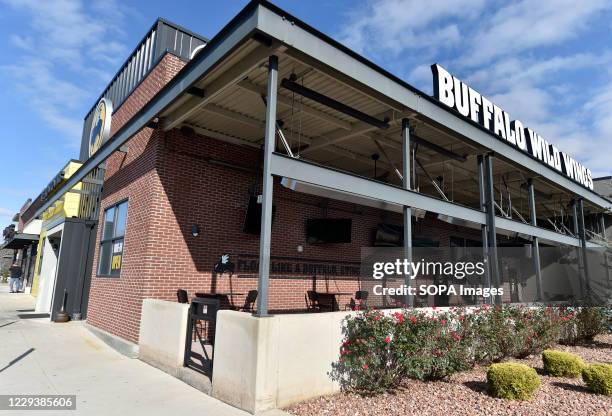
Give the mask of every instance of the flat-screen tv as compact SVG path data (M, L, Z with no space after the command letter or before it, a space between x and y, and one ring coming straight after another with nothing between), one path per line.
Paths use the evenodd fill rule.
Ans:
M375 235L374 246L379 247L403 247L404 243L404 238L403 233L404 229L402 225L398 225L385 223L378 223ZM412 242L412 247L439 247L439 241L436 241L424 236L414 235L413 233Z
M352 219L334 218L323 218L321 219L308 219L306 225L306 236L308 244L339 243L350 243L352 234Z
M374 246L379 247L403 247L403 226L399 225L383 223L379 223L376 230Z
M260 235L261 230L261 226L262 204L257 201L257 196L253 195L255 196L250 196L248 204L243 228L243 232L250 234L256 235ZM272 211L272 221L274 222L276 208L273 204Z

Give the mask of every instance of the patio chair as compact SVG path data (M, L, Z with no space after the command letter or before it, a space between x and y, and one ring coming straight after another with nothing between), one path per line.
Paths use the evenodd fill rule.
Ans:
M240 308L241 311L250 312L254 311L255 307L255 303L257 299L258 295L258 291L256 290L249 290L246 296L244 304L242 308Z
M178 303L189 303L188 293L187 291L182 289L178 289L176 293L177 297Z
M367 308L367 301L369 293L368 291L362 290L358 290L355 294L355 298L358 302L361 308L362 307Z
M306 292L305 299L308 311L315 312L319 311L318 296L317 292L312 290L309 290Z
M355 292L355 297L350 299L350 300L349 304L345 305L345 310L349 309L351 310L355 310L358 305L360 309L363 308L367 308L367 302L369 291L359 290Z
M237 311L239 308L233 304L233 302L228 295L222 294L217 294L215 299L218 299L220 303L220 309L231 310Z

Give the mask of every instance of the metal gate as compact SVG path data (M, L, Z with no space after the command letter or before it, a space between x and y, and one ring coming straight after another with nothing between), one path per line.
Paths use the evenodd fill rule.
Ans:
M185 346L184 361L183 365L190 368L212 377L213 360L214 356L214 344L217 313L220 307L220 300L217 298L194 298L191 303L188 315L187 330Z

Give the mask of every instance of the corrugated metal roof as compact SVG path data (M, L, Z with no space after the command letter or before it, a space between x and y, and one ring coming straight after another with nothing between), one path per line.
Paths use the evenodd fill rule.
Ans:
M376 163L376 175L379 179L398 185L402 184L393 170L402 168L401 146L402 141L400 119L412 114L401 114L396 110L367 94L367 89L362 90L346 84L315 67L301 63L283 53L279 53L279 84L281 80L295 74L297 83L366 114L379 118L390 116L389 129L368 128L363 131L363 122L314 100L303 97L279 85L277 118L282 123L282 130L289 145L300 157L340 169L371 177L375 174L373 155L378 154L379 158ZM266 93L268 72L265 59L242 79L186 118L182 124L194 128L199 134L258 148L263 142L265 120L265 104L262 98ZM413 134L429 142L442 147L461 156L469 155L465 162L454 161L425 146L419 146L417 156L426 172L419 166L415 169L418 183L422 192L439 197L438 193L430 181L430 177L440 181L441 187L450 199L470 206L479 207L477 188L477 168L475 155L484 152L478 146L438 127L417 119L413 119ZM257 48L255 44L237 52L228 59L228 64L202 80L198 87L204 89L233 65L238 65L242 59ZM517 169L499 160L494 167L496 175L518 176ZM191 101L195 103L196 97L186 97L167 112L166 116ZM309 151L309 146L324 143L329 137L340 138L336 142ZM376 143L374 138L382 145L383 153Z

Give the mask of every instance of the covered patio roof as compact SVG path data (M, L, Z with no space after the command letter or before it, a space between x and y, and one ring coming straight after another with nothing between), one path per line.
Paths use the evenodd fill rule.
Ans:
M268 56L278 55L278 126L287 144L276 147L278 152L299 156L286 161L276 158L274 172L297 170L288 165L307 163L373 179L387 190L397 189L401 183L402 159L401 119L410 120L412 142L416 148L412 169L413 191L403 191L434 211L482 223L479 198L477 156L487 153L495 154L493 173L500 211L511 214L498 217L497 226L503 229L519 228L531 235L544 233L528 223L529 211L525 184L528 178L534 182L538 212L556 217L577 197L584 199L587 211L602 212L612 210L612 202L583 187L504 142L477 124L463 118L437 101L275 6L265 1L252 1L199 52L197 56L136 115L112 137L48 200L35 210L23 214L27 218L34 218L143 128L155 121L165 130L180 128L239 145L260 148L264 142ZM577 237L552 232L553 240L578 246Z

